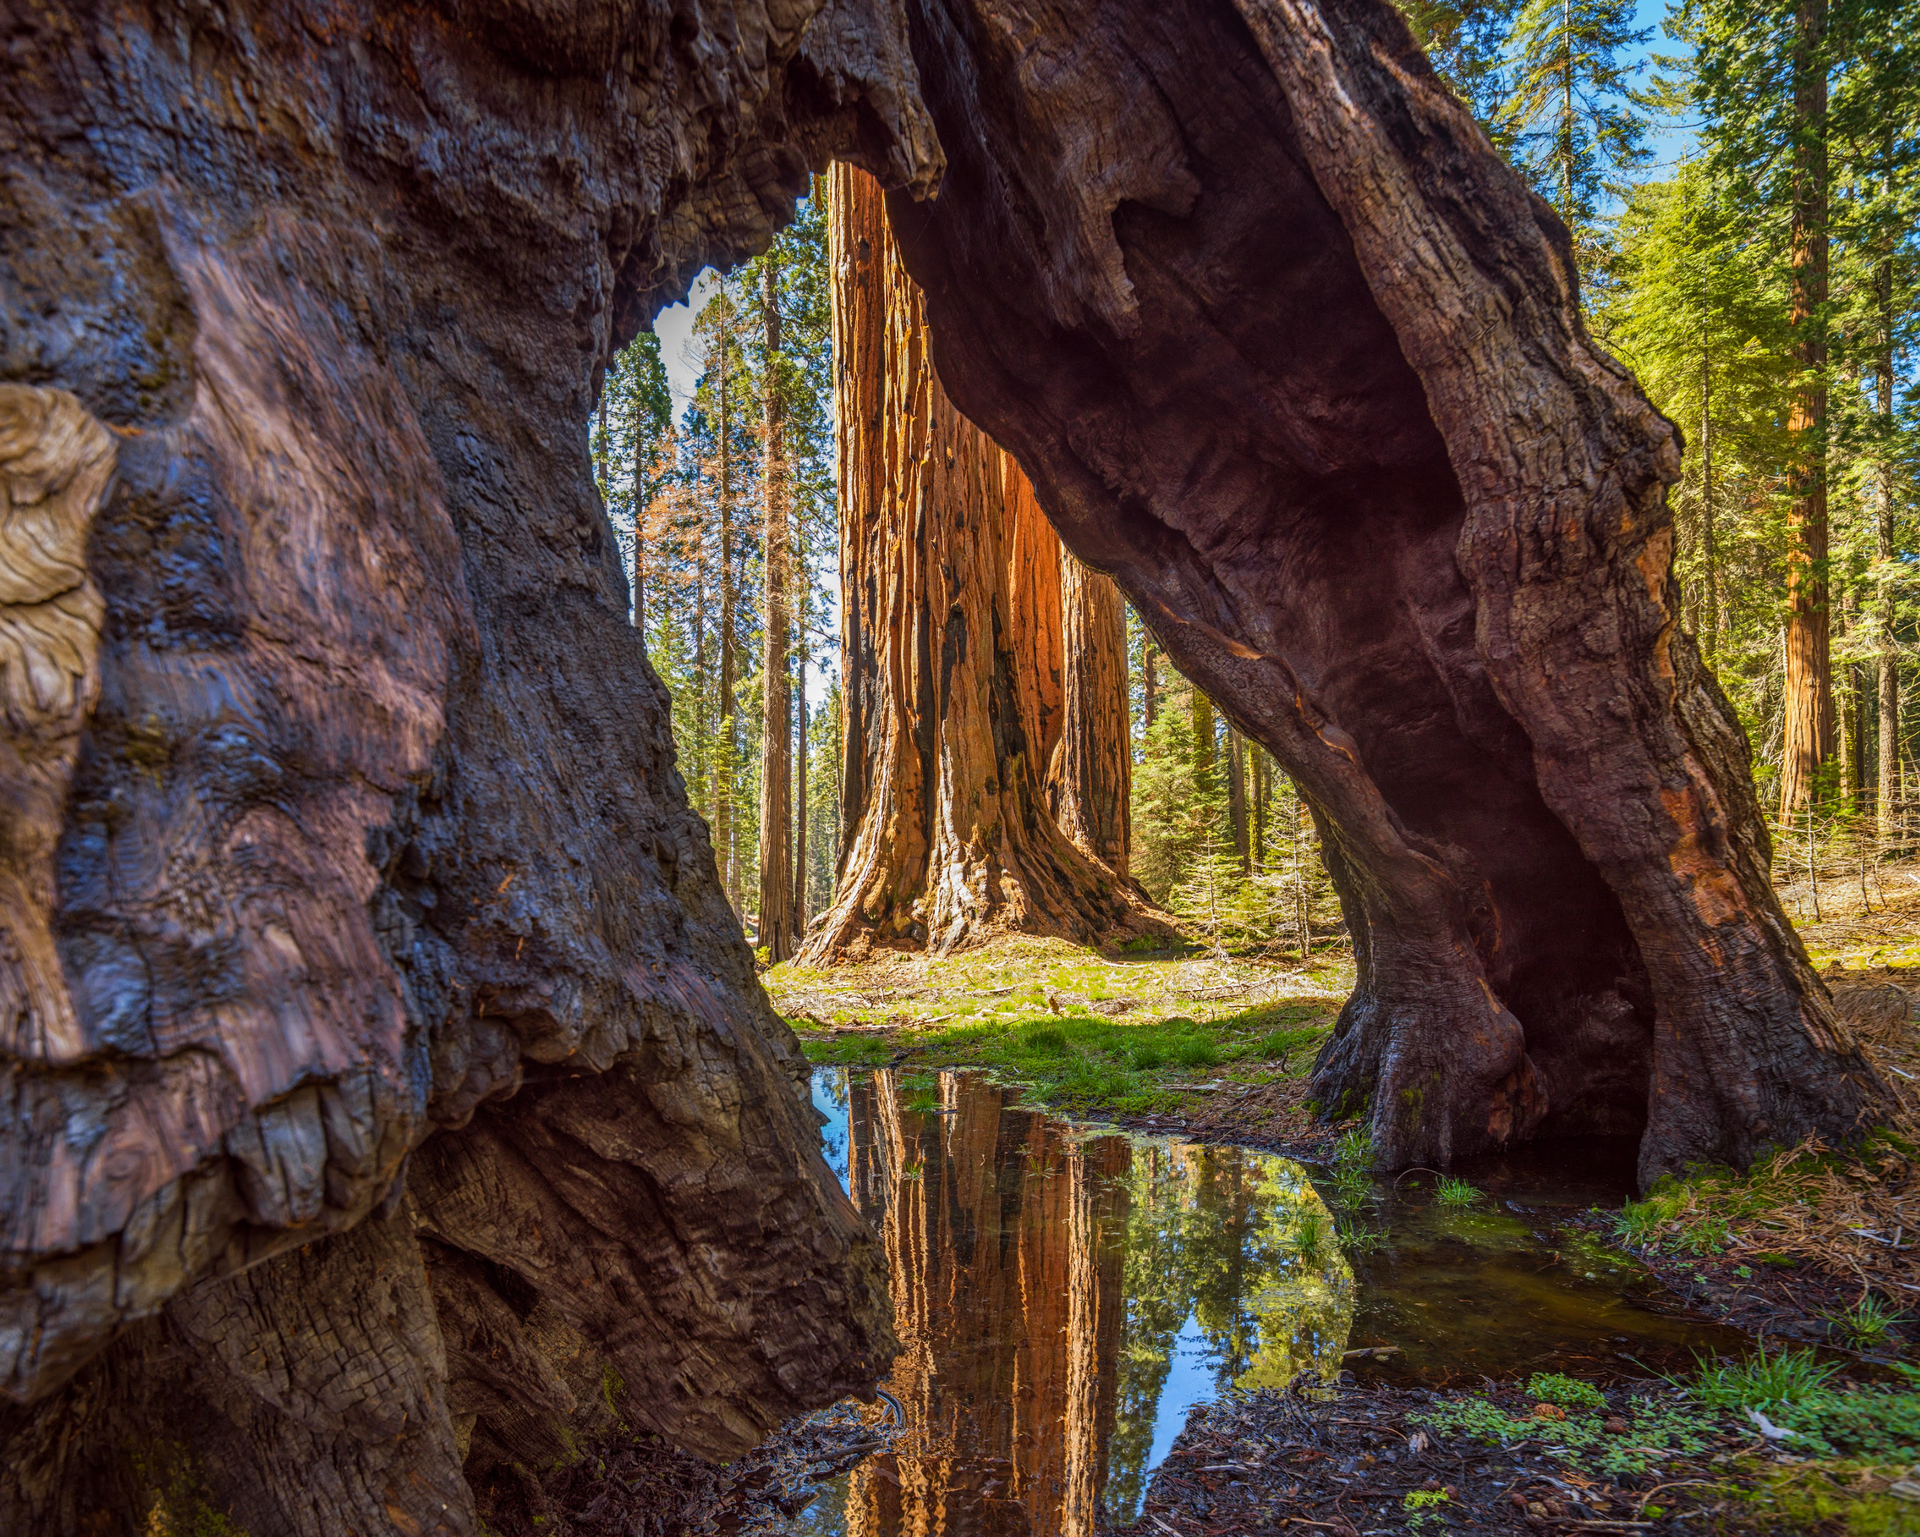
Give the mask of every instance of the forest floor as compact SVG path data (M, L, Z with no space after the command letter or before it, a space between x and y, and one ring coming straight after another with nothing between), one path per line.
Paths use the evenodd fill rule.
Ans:
M1707 1168L1584 1220L1594 1235L1629 1251L1668 1287L1674 1306L1731 1323L1756 1337L1759 1360L1832 1376L1797 1389L1827 1420L1802 1427L1762 1384L1712 1410L1673 1383L1608 1387L1591 1444L1568 1448L1564 1430L1527 1439L1535 1394L1510 1383L1476 1394L1368 1386L1314 1438L1275 1436L1276 1419L1301 1413L1267 1395L1197 1410L1134 1531L1190 1535L1274 1529L1435 1533L1464 1524L1491 1531L1920 1533L1919 1427L1920 1372L1906 1363L1920 1336L1920 859L1783 880L1779 891L1848 1026L1896 1096L1893 1122L1869 1143L1840 1153L1813 1144L1781 1152L1743 1176ZM1363 1154L1355 1128L1317 1119L1307 1073L1354 979L1350 951L1334 945L1310 962L1205 950L1102 954L1050 939L1010 938L947 959L895 954L828 971L775 967L763 980L814 1062L895 1067L930 1093L939 1068L975 1068L1021 1084L1048 1106L1138 1129L1281 1151L1351 1179ZM1694 1416L1693 1442L1609 1470L1594 1462L1618 1423L1642 1441L1641 1416ZM1893 1439L1838 1434L1833 1425L1895 1425ZM1749 1423L1749 1408L1791 1429L1772 1440ZM1382 1477L1398 1457L1394 1475L1393 1510L1379 1504Z

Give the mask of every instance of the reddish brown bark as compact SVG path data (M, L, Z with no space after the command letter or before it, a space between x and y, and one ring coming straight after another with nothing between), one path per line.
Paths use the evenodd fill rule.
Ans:
M886 1252L903 1348L888 1387L909 1409L914 1433L897 1450L863 1465L850 1476L848 1537L881 1537L906 1532L1039 1533L1091 1537L1097 1528L1116 1404L1117 1373L1111 1368L1125 1316L1122 1275L1128 1146L1122 1138L1077 1139L994 1090L973 1090L934 1115L908 1110L890 1072L856 1085L849 1175L858 1208L874 1222ZM997 1471L996 1487L982 1485L985 1470Z
M1044 806L1045 748L1062 728L1059 547L1013 461L954 409L932 373L921 296L898 262L878 187L865 173L837 165L830 176L842 479L841 508L848 805L856 809L833 903L808 937L802 956L812 964L879 944L923 945L942 953L997 933L1016 931L1090 940L1158 927L1137 895L1065 836Z
M1315 1072L1321 1104L1366 1116L1382 1163L1439 1162L1543 1132L1638 1132L1646 1177L1704 1158L1744 1163L1768 1145L1855 1133L1884 1105L1881 1086L1840 1028L1772 892L1744 740L1675 618L1666 487L1678 469L1673 431L1581 329L1566 239L1437 81L1391 9L1362 0L1244 0L1233 8L1046 0L1009 30L995 0L913 0L914 37L950 170L938 201L888 200L906 262L925 287L942 380L964 410L1015 452L1070 549L1114 577L1180 668L1275 756L1315 809L1359 962L1359 984ZM1071 68L1031 80L1021 65L1039 36L1074 39ZM1044 132L1070 110L1129 125L1114 139Z
M792 776L793 704L791 682L790 557L782 401L776 378L782 337L774 261L770 255L763 262L761 308L767 361L763 380L762 535L764 593L762 751L759 814L758 941L772 964L791 956L795 944Z
M1061 574L1059 609L1063 624L1064 728L1050 758L1048 792L1050 813L1076 847L1121 875L1127 874L1130 837L1131 742L1124 603L1111 579L1088 569L1064 551L1058 560Z
M1826 0L1800 0L1796 13L1793 59L1794 133L1790 260L1790 322L1797 337L1794 351L1798 371L1788 422L1793 452L1787 531L1788 612L1785 643L1784 725L1779 805L1782 824L1787 826L1815 792L1817 774L1835 750L1835 715L1831 673L1826 465L1828 248Z

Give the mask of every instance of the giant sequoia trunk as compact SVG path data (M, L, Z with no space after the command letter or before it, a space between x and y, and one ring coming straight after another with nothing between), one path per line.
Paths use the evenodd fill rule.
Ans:
M476 1498L500 1512L594 1436L651 1428L705 1453L731 1453L783 1415L872 1383L890 1349L870 1241L822 1164L791 1038L767 1007L679 776L583 444L597 370L699 267L761 246L814 167L839 154L923 194L952 165L938 202L891 201L955 402L1017 456L1078 557L1115 577L1176 660L1282 761L1318 809L1361 961L1360 985L1319 1071L1328 1103L1367 1104L1382 1159L1446 1158L1547 1128L1641 1130L1645 1172L1857 1127L1877 1097L1772 897L1744 742L1673 614L1665 491L1674 434L1579 330L1564 236L1438 86L1383 0L1040 0L1015 14L1000 0L461 7L159 0L150 7L15 8L0 87L0 467L8 510L0 525L0 1229L0 1529L95 1536L193 1525L203 1503L258 1533L474 1532ZM903 724L1006 718L1021 687L1004 602L950 601L904 508L857 611L924 627L918 663L857 752L893 754L875 795L973 782L938 828L996 824L1013 864L958 861L925 916L936 931L1085 857L1028 834L1038 766L1030 739L977 734L952 770ZM983 453L953 466L971 520L1011 472ZM982 518L956 549L986 570L1006 544Z
M1639 1133L1642 1175L1861 1128L1885 1092L1840 1027L1768 884L1768 848L1738 724L1676 620L1666 488L1678 471L1677 435L1580 327L1568 236L1445 91L1389 6L1366 0L1042 0L1010 25L998 0L909 0L913 43L949 168L939 199L888 198L904 261L924 288L941 379L962 411L1015 453L1068 546L1093 569L1110 571L1174 660L1283 765L1316 810L1360 965L1358 985L1315 1072L1322 1104L1368 1117L1381 1163L1439 1162L1543 1133Z
M843 793L850 833L834 899L802 949L809 963L863 953L876 942L948 951L999 932L1057 934L1083 940L1123 935L1157 926L1136 892L1060 830L1045 802L1047 762L1063 726L1059 549L1020 470L1005 453L954 409L932 373L920 294L899 263L874 178L843 164L830 173L830 202L840 443L846 766Z

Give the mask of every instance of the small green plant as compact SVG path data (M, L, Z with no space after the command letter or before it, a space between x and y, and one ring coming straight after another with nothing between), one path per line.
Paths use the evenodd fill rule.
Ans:
M1386 1247L1388 1243L1388 1235L1383 1231L1368 1227L1351 1217L1341 1216L1336 1219L1335 1228L1336 1241L1343 1250L1351 1254L1361 1254L1373 1252Z
M1820 1362L1812 1350L1784 1348L1771 1355L1763 1345L1757 1354L1738 1361L1697 1361L1696 1377L1687 1386L1701 1402L1711 1408L1732 1410L1763 1409L1769 1406L1799 1402L1826 1388L1838 1367Z
M1529 1379L1527 1393L1537 1401L1572 1410L1597 1410L1605 1407L1605 1399L1598 1389L1588 1382L1553 1373L1536 1373Z
M1474 1204L1482 1199L1482 1192L1466 1180L1443 1175L1439 1177L1436 1187L1436 1198L1443 1204L1453 1206L1466 1206Z
M1447 1489L1410 1491L1403 1498L1403 1509L1407 1515L1407 1530L1414 1533L1424 1532L1431 1525L1445 1526L1445 1520L1442 1509L1450 1503L1451 1497Z
M1133 1070L1142 1072L1158 1070L1165 1065L1165 1054L1153 1043L1142 1043L1132 1048L1129 1058Z
M1171 1053L1174 1061L1182 1067L1193 1068L1214 1066L1219 1060L1219 1053L1213 1042L1204 1036L1187 1035L1176 1038L1172 1044Z
M1300 1212L1293 1226L1291 1240L1293 1247L1302 1258L1310 1262L1317 1262L1323 1255L1329 1235L1326 1219L1320 1211L1310 1208Z
M1032 1026L1023 1031L1021 1044L1025 1050L1035 1055L1048 1056L1064 1056L1068 1049L1066 1034L1060 1028L1044 1026Z
M1902 1315L1890 1307L1880 1298L1869 1293L1862 1296L1851 1308L1824 1316L1826 1321L1837 1331L1862 1348L1875 1348L1887 1343L1892 1330L1901 1320Z
M1694 1255L1717 1254L1724 1252L1732 1237L1729 1225L1725 1219L1717 1217L1704 1217L1681 1227L1674 1236L1673 1245L1680 1252Z

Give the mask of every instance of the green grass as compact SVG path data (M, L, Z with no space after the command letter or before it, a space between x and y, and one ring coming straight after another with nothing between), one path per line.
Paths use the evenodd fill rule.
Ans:
M1092 1017L1075 1013L1007 1018L968 1017L921 1030L901 1030L884 1035L831 1035L803 1028L800 1039L809 1059L821 1064L882 1067L907 1051L915 1070L973 1066L1031 1087L1039 1100L1064 1108L1099 1108L1137 1114L1177 1108L1182 1084L1223 1074L1238 1082L1269 1081L1274 1075L1274 1041L1304 1046L1323 1038L1331 1022L1325 1011L1285 1004L1258 1007L1206 1022L1187 1015ZM1289 1064L1291 1075L1305 1073L1308 1055Z
M1835 1383L1837 1365L1820 1362L1812 1350L1783 1348L1771 1354L1763 1347L1757 1354L1738 1361L1702 1362L1687 1389L1705 1406L1745 1417L1747 1410L1758 1410L1779 1428L1792 1432L1800 1449L1831 1457L1843 1451L1875 1456L1910 1456L1920 1448L1920 1368L1899 1367L1905 1385Z
M1468 1181L1448 1176L1440 1176L1436 1185L1436 1197L1444 1205L1464 1207L1478 1203L1482 1198L1482 1192Z
M1904 1315L1892 1308L1879 1297L1867 1293L1850 1308L1838 1313L1825 1315L1825 1320L1856 1345L1868 1349L1876 1348L1887 1344L1893 1328L1903 1320Z
M1387 1246L1389 1239L1384 1231L1368 1227L1350 1216L1339 1216L1335 1223L1336 1238L1341 1248L1349 1254L1363 1254L1376 1251Z

